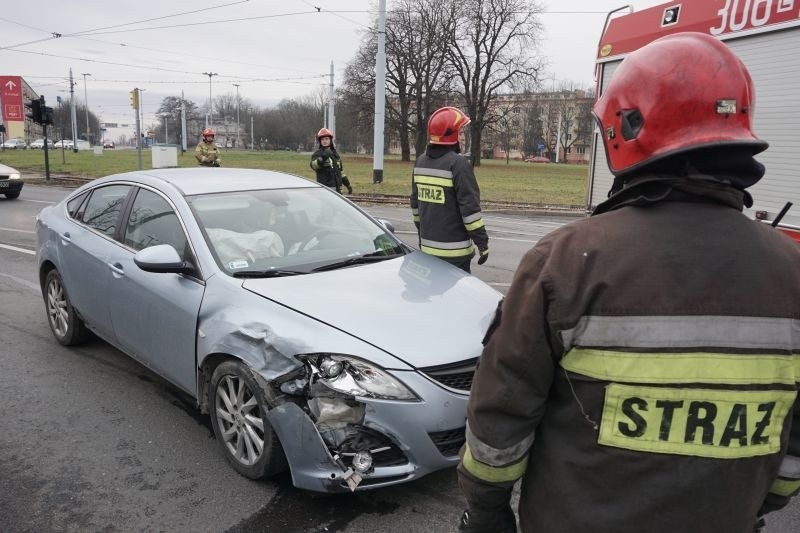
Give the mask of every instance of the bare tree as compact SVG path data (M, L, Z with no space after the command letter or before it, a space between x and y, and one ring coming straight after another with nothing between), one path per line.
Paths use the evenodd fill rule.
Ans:
M450 59L462 86L461 90L467 113L472 119L470 126L472 163L477 167L480 163L483 130L494 119L491 115L492 103L502 88L518 86L537 78L541 64L529 54L535 48L536 40L541 29L538 19L541 8L534 0L450 0L458 5L457 31L452 32L450 38Z
M158 128L163 130L164 120L168 120L173 128L168 131L170 139L180 139L181 127L181 105L182 99L178 96L169 96L164 98L158 108L157 113L161 118ZM200 113L196 105L193 101L184 99L186 108L187 134L188 139L198 139L203 125L204 118ZM194 144L194 141L188 144Z
M452 33L455 19L454 4L432 0L398 0L392 10L387 13L386 34L386 55L387 59L386 80L386 125L388 130L395 133L399 139L402 160L410 160L412 137L417 155L424 150L427 143L426 120L433 110L444 101L450 88L453 75L447 60L447 40L441 37ZM366 107L367 102L374 106L374 60L377 50L376 28L374 24L372 29L365 36L355 58L350 62L346 71L344 96L362 102L355 107Z
M498 143L505 154L506 164L510 163L511 152L517 147L519 138L521 133L520 124L521 109L516 102L507 102L494 107L493 112L496 118L488 128L494 135Z

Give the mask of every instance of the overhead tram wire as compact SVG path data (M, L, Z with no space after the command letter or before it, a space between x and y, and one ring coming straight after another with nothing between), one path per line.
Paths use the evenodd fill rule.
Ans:
M249 0L238 0L234 2L173 14L145 19L116 25L97 28L76 32L69 34L64 34L38 28L4 18L0 18L0 20L15 24L46 33L51 34L51 37L14 45L0 47L0 50L8 49L46 41L58 38L77 36L97 31L154 21L162 19L208 11L243 3L249 2Z

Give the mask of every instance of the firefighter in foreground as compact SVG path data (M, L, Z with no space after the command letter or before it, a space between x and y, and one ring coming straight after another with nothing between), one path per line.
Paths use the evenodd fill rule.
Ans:
M747 190L763 176L765 168L752 157L768 147L751 132L754 98L752 81L742 62L723 44L706 34L682 32L657 40L624 58L594 109L615 181L609 199L598 206L591 218L567 225L544 238L525 255L488 333L469 399L467 432L457 476L469 505L458 526L464 532L517 531L509 501L513 484L521 478L520 525L523 532L751 532L763 514L783 507L800 488L800 408L797 397L800 370L800 248L780 232L741 213L753 201Z
M317 140L319 144L319 148L311 156L310 166L316 173L317 182L322 184L330 188L334 188L337 192L341 193L343 184L347 190L347 194L352 194L353 190L350 182L348 178L343 172L343 165L340 157L333 143L333 135L331 131L325 128L321 128L317 134Z
M443 107L433 112L428 123L429 143L425 153L418 157L413 172L410 202L414 222L418 231L421 251L447 261L469 273L471 260L475 253L473 242L477 247L480 255L478 265L485 263L489 256L488 239L480 207L480 190L469 161L460 154L459 131L470 123L470 118L454 107Z
M202 133L202 142L198 143L196 147L195 154L200 166L213 167L219 167L221 163L220 152L215 142L215 131L211 128L205 128Z

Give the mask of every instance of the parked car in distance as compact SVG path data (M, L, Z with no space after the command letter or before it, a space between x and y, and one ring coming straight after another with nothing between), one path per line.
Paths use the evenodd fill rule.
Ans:
M15 138L11 138L2 143L2 148L7 149L25 149L27 145L23 139Z
M9 199L15 199L19 197L24 184L21 178L20 172L13 168L2 164L0 164L0 194L2 194Z
M483 338L502 295L478 279L441 260L412 249L393 235L390 222L376 220L339 194L310 180L279 172L245 169L188 168L151 170L111 175L82 186L56 205L45 207L36 218L37 261L48 322L57 342L76 346L92 331L195 398L199 412L209 413L220 451L236 471L251 479L264 478L290 468L295 487L320 492L344 492L396 485L457 464L464 436L467 401ZM104 403L127 400L103 397Z
M542 156L536 156L534 157L529 157L524 160L525 162L532 163L550 163L550 159L546 157Z
M68 140L64 139L66 140L60 140L54 143L54 147L57 148L71 149L73 146L73 142L72 140Z
M114 149L115 147L115 146L114 142L110 141L104 141L103 144L103 148L106 149Z
M44 147L44 143L45 143L44 139L40 138L35 140L30 144L30 148L33 149L43 149ZM54 142L50 139L48 139L47 142L48 148L54 148L55 146Z

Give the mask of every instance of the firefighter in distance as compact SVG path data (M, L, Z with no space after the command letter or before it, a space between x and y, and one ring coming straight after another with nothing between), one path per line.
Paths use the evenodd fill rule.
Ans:
M343 172L343 166L341 158L333 143L333 135L331 131L323 127L316 135L319 147L311 156L310 166L315 171L317 182L334 189L341 194L343 185L347 190L347 194L353 194L353 189L349 179Z
M211 128L205 128L202 133L202 141L196 145L195 156L198 161L200 166L211 167L219 167L221 163L220 151L215 142L215 131Z
M587 218L554 230L525 255L487 333L469 398L466 440L457 474L468 504L458 529L469 533L517 531L510 502L512 486L520 479L519 524L523 532L751 533L767 513L783 508L800 489L800 248L782 233L741 213L753 201L748 189L762 178L766 169L752 157L768 146L753 133L754 85L743 63L721 41L702 33L678 33L658 39L625 57L594 107L614 181L610 196Z

